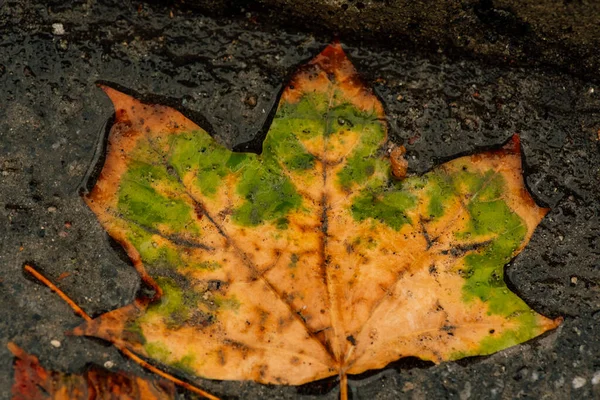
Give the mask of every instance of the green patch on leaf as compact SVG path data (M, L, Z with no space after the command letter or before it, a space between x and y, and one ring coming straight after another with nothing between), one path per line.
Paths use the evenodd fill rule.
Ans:
M189 353L178 360L172 363L171 362L171 366L189 374L193 374L194 370L193 366L195 362L196 358L196 355L192 353Z
M270 163L266 165L254 164L246 168L237 187L238 194L245 199L244 203L234 211L233 218L239 224L247 226L256 226L266 221L270 221L285 217L289 211L296 209L301 205L302 199L289 179L283 175L277 165Z
M213 261L203 261L203 262L191 264L190 266L197 269L212 271L216 270L221 268L221 264L219 262Z
M487 175L485 181L485 187L479 186L480 196L474 197L467 207L470 218L467 228L456 235L460 239L469 238L470 241L477 241L480 236L489 242L481 249L465 256L466 280L463 290L465 301L474 298L478 298L487 304L490 313L507 317L530 309L527 305L507 288L504 279L504 265L510 260L525 238L527 230L521 218L509 208L505 201L500 198L501 192L498 188L503 186L502 177Z
M240 302L235 296L229 297L219 296L215 296L214 301L213 299L214 302L217 306L218 307L223 310L236 311L240 308L241 303Z
M176 279L169 277L158 277L155 279L162 291L162 295L159 301L149 306L146 316L142 317L145 320L154 316L159 316L170 329L177 329L184 326L198 306L200 295L192 289L184 276L172 272L168 274L178 278Z
M130 223L127 235L128 240L133 244L138 251L144 263L155 267L168 268L175 268L182 265L183 261L181 257L181 253L174 247L167 244L161 244L154 238L154 234L150 233L136 224Z
M167 346L160 342L149 342L144 345L144 349L150 358L154 359L165 364L168 364L171 357L171 353Z
M308 138L312 133L323 129L325 126L317 121L308 121L300 119L289 119L275 118L271 127L268 135L263 144L263 157L272 159L282 167L290 171L305 170L314 168L315 158L312 154L308 153L298 138Z
M511 321L518 325L517 329L507 330L500 334L496 334L492 333L481 341L477 354L481 354L483 355L490 354L526 341L538 335L540 330L537 324L537 319L535 314L525 305L525 307L521 313L513 318Z
M204 196L213 197L224 177L231 173L240 170L246 162L255 155L240 153L234 153L216 142L211 136L204 132L198 131L175 136L172 141L169 162L176 170L181 180L189 173L195 174L195 182Z
M459 359L471 356L488 355L527 341L537 336L545 330L539 326L538 318L536 314L525 305L520 312L512 314L506 321L516 326L514 329L495 329L491 326L489 330L489 335L482 339L478 346L468 351L461 351L450 354L449 359Z
M383 160L376 155L386 136L385 127L381 121L373 120L368 123L364 122L352 128L360 134L360 143L347 158L346 163L341 171L338 173L337 178L340 185L344 190L350 190L353 184L363 184L379 169L389 169L388 162L383 165Z
M354 199L351 208L352 215L358 221L362 221L368 219L372 219L388 225L398 231L403 225L411 222L405 212L416 205L416 199L414 195L408 192L400 191L387 191L383 190L379 192L369 192L365 191Z
M452 184L452 177L443 171L435 171L437 172L432 172L426 175L427 180L426 193L428 201L428 217L434 219L438 218L444 215L445 207L449 200L456 195L456 193Z
M126 219L146 227L155 229L159 224L168 226L173 231L181 231L188 227L192 214L192 209L187 203L180 199L165 197L155 189L154 185L160 183L177 184L167 176L163 167L133 162L121 181L119 192L118 208Z

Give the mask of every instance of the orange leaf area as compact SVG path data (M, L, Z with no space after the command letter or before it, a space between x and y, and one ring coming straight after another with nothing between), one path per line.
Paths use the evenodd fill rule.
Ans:
M49 371L42 367L37 357L29 354L12 342L7 345L15 357L14 366L14 382L11 393L13 400L37 400L46 399L83 400L96 398L121 400L126 399L162 400L175 398L175 385L171 382L157 379L147 380L135 375L126 374L122 372L114 372L95 366L91 367L83 374L69 374L53 371Z
M519 138L515 136L502 149L454 159L423 175L406 177L404 148L396 147L390 153L383 107L374 94L362 82L339 44L332 44L299 71L285 89L260 154L231 152L179 112L164 106L146 104L108 87L102 87L114 104L116 116L109 138L106 162L93 190L84 198L106 231L123 246L144 282L155 293L83 324L74 333L104 338L124 349L198 377L222 380L252 380L263 383L296 385L336 375L344 382L347 375L380 368L402 357L413 356L436 362L495 352L535 337L561 323L536 313L506 286L503 267L525 247L547 210L537 206L523 183Z

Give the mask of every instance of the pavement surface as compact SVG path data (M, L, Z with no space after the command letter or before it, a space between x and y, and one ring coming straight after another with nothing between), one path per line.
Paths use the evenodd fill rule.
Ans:
M535 14L529 1L518 10L507 1L502 8L488 1L461 3L466 17L479 8L481 15L515 15L529 24L525 31L504 30L495 43L510 40L518 52L501 55L498 49L482 52L491 31L473 19L469 34L480 39L469 48L456 41L446 15L436 21L446 23L445 31L424 29L436 24L423 10L420 19L396 10L403 2L392 2L386 14L382 2L308 2L316 16L310 24L301 18L310 8L290 6L291 2L264 1L252 6L215 0L203 3L119 1L48 1L43 5L21 0L0 2L0 399L8 398L12 379L12 356L5 347L10 340L39 357L45 368L77 373L94 364L151 376L104 342L64 334L82 322L60 298L21 272L25 263L33 263L94 317L133 301L140 281L117 245L110 240L80 197L101 166L106 134L114 110L96 83L103 82L149 101L174 106L232 149L257 151L268 127L268 117L287 78L337 35L367 83L374 87L387 112L391 140L407 146L410 172L418 174L456 156L499 146L515 133L521 135L527 185L539 204L552 208L526 249L506 267L505 280L530 306L549 317L563 316L566 322L554 332L491 356L434 365L414 359L401 360L388 368L351 379L352 399L500 399L509 398L585 399L600 398L600 91L596 55L584 51L599 42L593 28L552 31L553 16L566 6L586 16L595 10L593 4L586 14L570 2L548 3ZM296 387L266 386L250 382L195 381L200 387L225 398L335 399L339 393L334 379ZM367 14L389 18L369 26L352 25L361 3ZM334 3L350 15L344 25L325 11ZM425 33L410 36L409 22ZM194 398L180 390L179 398ZM435 6L428 4L434 20Z

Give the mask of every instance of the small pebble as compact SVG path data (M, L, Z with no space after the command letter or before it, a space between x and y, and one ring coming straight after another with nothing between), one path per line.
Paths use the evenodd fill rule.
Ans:
M571 284L576 285L578 281L578 278L576 276L572 276L570 280Z
M53 25L52 23L53 33L53 34L58 36L66 34L65 33L64 27L62 23L54 23Z
M595 372L591 380L592 385L596 385L600 384L600 370Z
M57 211L57 208L53 206L51 206L47 208L47 211L51 213L53 213Z
M578 389L582 387L586 384L586 379L582 377L575 377L572 382L572 385L574 389Z
M114 362L113 362L109 360L104 363L104 367L108 369L109 369L115 366Z
M61 342L57 340L51 340L50 344L54 347L57 348L59 348L61 346Z
M253 108L257 105L257 99L256 95L251 94L249 95L248 95L244 101L245 104L250 107Z

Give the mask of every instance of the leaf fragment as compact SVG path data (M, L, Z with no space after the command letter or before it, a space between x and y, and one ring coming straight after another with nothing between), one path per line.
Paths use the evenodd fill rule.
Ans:
M163 400L175 398L175 385L171 382L160 379L147 380L137 376L120 372L114 372L93 365L82 374L69 374L45 369L40 363L37 357L27 353L14 343L10 342L8 347L15 357L14 366L14 382L11 390L12 400L29 400L48 399L81 400L97 398L108 399L132 399Z

